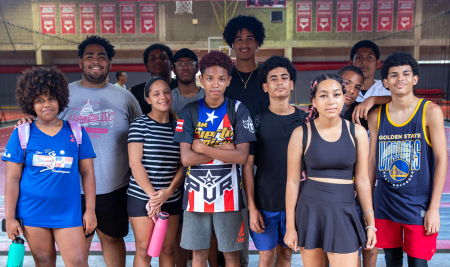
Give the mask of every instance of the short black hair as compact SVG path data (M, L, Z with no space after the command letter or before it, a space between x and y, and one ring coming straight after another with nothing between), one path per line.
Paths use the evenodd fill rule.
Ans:
M232 71L233 65L231 58L226 54L222 52L218 51L211 51L211 52L202 57L199 64L200 66L200 71L203 76L203 74L206 68L217 66L221 67L227 70L228 75L230 76Z
M263 43L266 37L265 33L265 29L262 22L257 19L256 17L252 16L247 16L239 15L229 21L225 27L223 34L223 38L227 44L231 47L238 32L242 30L242 29L246 29L252 33L255 37L255 39L258 43L260 48Z
M289 59L285 57L281 56L274 55L265 61L259 72L258 77L259 84L262 86L262 84L267 83L267 77L270 71L279 67L285 68L288 71L290 78L294 83L295 84L297 76L296 77L297 71L295 67L294 67Z
M356 53L358 49L363 48L368 48L372 49L377 60L381 59L380 58L380 51L378 46L373 42L369 40L363 40L358 42L352 47L350 55L350 59L353 60Z
M419 76L419 68L418 63L411 54L404 52L394 52L394 53L387 57L382 66L381 71L382 80L387 79L389 73L389 69L392 67L408 65L410 66L414 76Z
M118 81L119 79L119 78L122 74L123 73L125 72L122 70L120 70L116 72L116 77Z
M342 77L343 74L348 71L351 71L357 74L362 77L362 81L364 84L364 77L363 73L360 68L357 67L352 65L348 65L350 66L345 66L340 69L339 68L338 75Z
M85 40L80 43L78 47L78 55L82 60L84 53L85 49L88 45L92 44L96 44L100 45L105 49L108 59L110 60L115 56L116 52L113 45L107 40L104 38L94 35L90 36L87 36Z
M35 67L25 70L19 78L16 90L16 98L19 105L24 113L35 116L37 115L34 109L34 101L39 95L44 94L52 96L57 100L59 107L58 114L68 107L69 99L69 90L67 81L63 73L54 66L43 66L39 67Z
M165 51L168 56L169 60L172 62L173 57L173 53L171 49L167 46L162 44L156 43L155 43L146 48L143 55L143 59L145 67L147 67L149 53L157 49Z

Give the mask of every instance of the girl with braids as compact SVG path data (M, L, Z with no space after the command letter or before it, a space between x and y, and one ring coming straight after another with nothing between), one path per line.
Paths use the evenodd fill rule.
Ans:
M294 130L288 148L288 162L286 196L286 233L284 241L290 248L296 250L300 247L304 267L323 266L325 252L332 266L357 266L358 250L360 246L369 249L373 248L376 242L374 216L371 198L371 190L368 174L368 138L365 129L359 125L352 124L340 117L344 104L346 91L341 77L334 74L327 73L317 76L311 83L311 93L310 97L313 107L305 125ZM364 213L366 222L367 239L363 228L360 223L354 205L354 191L355 187ZM306 170L306 180L299 195L302 161L304 161ZM302 141L305 136L306 148Z
M147 102L152 106L151 112L135 119L131 124L128 137L128 144L129 162L132 172L128 190L127 211L135 237L136 254L134 260L134 266L149 266L151 258L147 254L151 235L159 212L163 211L170 214L167 230L159 259L160 266L175 266L174 257L172 247L176 236L179 218L181 211L182 202L179 188L184 178L180 161L180 150L179 143L172 142L176 123L176 116L171 108L172 96L169 85L165 79L159 76L154 76L146 82L144 89Z

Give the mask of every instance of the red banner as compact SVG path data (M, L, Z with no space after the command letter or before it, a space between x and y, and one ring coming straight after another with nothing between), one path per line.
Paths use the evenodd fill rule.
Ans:
M378 10L377 15L378 13L377 26L377 32L386 31L392 31L393 29L393 16L394 4L394 0L379 0L378 3Z
M81 34L90 34L95 35L96 33L96 21L95 8L95 4L80 4L80 18L81 16L80 22Z
M101 34L116 34L115 12L115 4L107 4L101 3L100 6L101 27Z
M141 29L140 33L143 34L154 34L156 33L155 24L155 3L140 3L140 29Z
M121 30L121 34L136 34L136 18L135 13L136 15L135 8L135 3L120 3L120 12Z
M397 31L401 31L405 30L412 31L413 22L414 6L414 0L399 0L398 5L398 12L397 27Z
M338 1L337 4L337 32L352 32L352 27L353 7L353 1Z
M297 24L296 31L297 33L302 32L311 32L312 30L312 2L310 1L297 1L296 5L297 15Z
M61 29L61 33L62 35L71 34L75 35L76 33L75 12L75 4L60 4L60 13Z
M286 4L287 0L243 0L247 2L246 7L249 8L286 8ZM147 1L149 0L145 0Z
M372 31L373 11L373 0L358 0L357 5L357 32L361 32L366 31L370 32Z
M41 28L41 32L45 34L56 35L56 30L55 9L55 4L40 4L39 7L40 12Z
M332 20L332 5L333 5L332 1L317 1L316 20L316 32L331 32L332 26L331 28Z

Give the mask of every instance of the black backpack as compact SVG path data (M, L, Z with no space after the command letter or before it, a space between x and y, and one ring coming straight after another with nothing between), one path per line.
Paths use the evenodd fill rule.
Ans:
M236 127L236 108L235 101L230 99L227 99L227 113L229 121L233 128L234 131ZM193 124L194 132L196 129L198 124L199 116L199 101L195 101L188 104L187 105L188 108L190 112Z

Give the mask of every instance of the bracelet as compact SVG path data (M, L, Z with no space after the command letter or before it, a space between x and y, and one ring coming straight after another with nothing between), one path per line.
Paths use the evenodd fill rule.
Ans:
M375 230L375 232L377 232L377 228L376 228L373 226L366 226L365 229L366 230L369 228L371 228Z
M363 217L365 220L366 215L371 212L374 212L374 210L368 210L364 213Z

